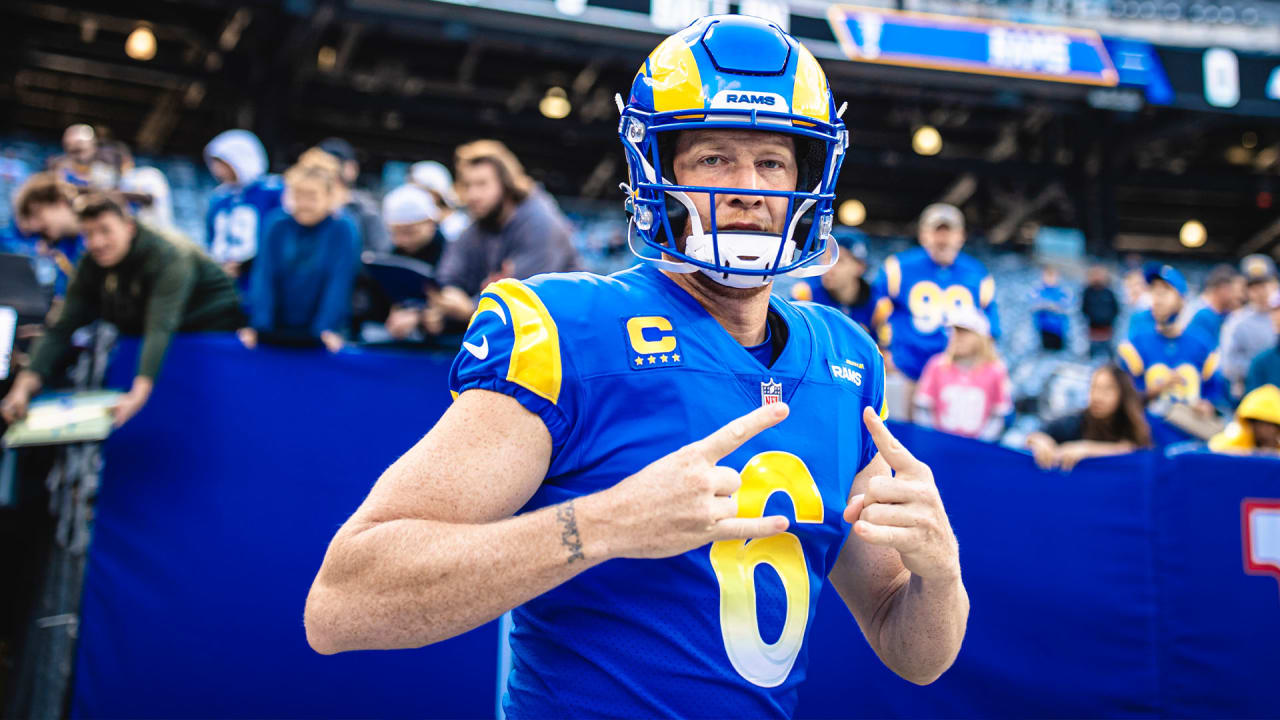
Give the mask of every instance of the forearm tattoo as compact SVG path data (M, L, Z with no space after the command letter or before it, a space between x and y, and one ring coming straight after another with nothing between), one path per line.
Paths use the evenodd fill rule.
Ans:
M576 521L574 505L572 501L556 507L556 516L561 525L561 543L569 551L568 564L572 564L576 560L584 560L581 541Z

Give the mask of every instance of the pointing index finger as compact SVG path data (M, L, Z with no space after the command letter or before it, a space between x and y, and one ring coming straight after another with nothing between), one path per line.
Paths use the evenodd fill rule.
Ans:
M781 402L763 406L735 419L701 440L697 441L695 445L703 456L709 461L714 463L731 453L759 433L777 424L787 417L789 410L787 405Z
M905 446L895 438L876 412L869 406L864 408L863 415L864 422L878 450L894 471L906 470L917 461Z

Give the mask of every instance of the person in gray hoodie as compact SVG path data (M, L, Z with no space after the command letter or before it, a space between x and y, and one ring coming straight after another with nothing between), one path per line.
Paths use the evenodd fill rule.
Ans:
M250 262L256 256L264 219L273 211L281 207L284 185L280 176L267 174L268 166L267 154L258 138L247 130L232 129L222 132L210 141L203 152L210 171L220 183L211 196L206 217L206 243L211 257L232 277L237 279L243 298L247 293Z
M1241 397L1245 390L1245 378L1252 360L1263 351L1275 345L1277 336L1270 318L1270 298L1279 289L1275 262L1267 255L1254 254L1245 257L1241 262L1241 270L1247 282L1247 304L1230 315L1223 324L1221 332L1221 363L1223 375L1229 380L1232 397Z

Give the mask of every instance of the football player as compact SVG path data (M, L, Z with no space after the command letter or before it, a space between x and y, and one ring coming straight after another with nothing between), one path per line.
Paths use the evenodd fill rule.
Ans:
M629 164L632 247L644 262L607 278L580 272L501 280L484 290L449 379L457 399L431 431L391 467L332 541L306 603L308 641L320 652L423 646L465 632L513 609L512 666L504 704L511 717L789 717L805 674L805 640L821 588L830 579L885 665L914 683L930 683L949 667L959 650L969 612L955 540L929 468L913 456L883 425L884 369L875 344L845 314L824 306L769 296L774 275L818 273L833 263L832 200L847 137L822 70L809 51L771 22L742 16L710 16L667 39L644 61L622 110L620 133Z

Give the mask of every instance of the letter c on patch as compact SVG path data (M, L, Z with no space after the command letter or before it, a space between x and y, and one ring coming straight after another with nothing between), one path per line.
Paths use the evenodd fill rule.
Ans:
M640 316L631 318L627 322L626 327L631 346L635 352L642 354L658 354L671 352L677 347L677 341L675 335L670 332L673 328L669 320L659 316ZM648 336L656 339L645 339L646 331L657 331L657 333L649 332Z

